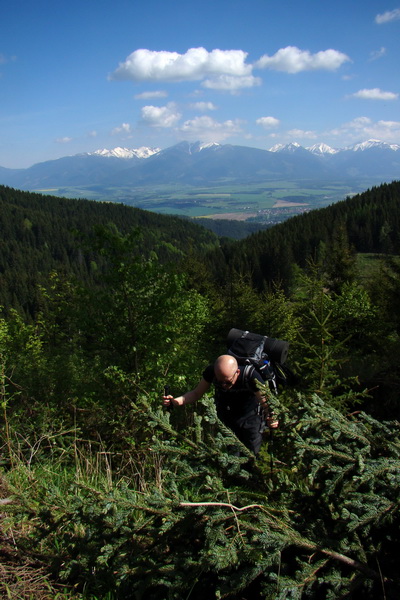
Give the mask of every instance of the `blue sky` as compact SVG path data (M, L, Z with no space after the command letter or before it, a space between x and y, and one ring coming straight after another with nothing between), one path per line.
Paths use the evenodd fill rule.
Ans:
M24 168L38 162L103 148L146 146L164 148L183 140L239 144L268 149L278 143L298 142L305 147L320 143L340 148L373 138L400 145L400 5L385 1L317 0L176 0L172 3L159 0L71 0L62 2L58 0L7 0L0 11L0 167Z

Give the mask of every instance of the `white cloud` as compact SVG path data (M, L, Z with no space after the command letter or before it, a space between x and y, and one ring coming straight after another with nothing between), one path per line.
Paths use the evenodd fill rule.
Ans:
M383 101L392 100L397 100L400 95L396 93L383 91L378 88L374 88L372 89L363 89L351 95L350 97L362 99L373 100L385 100Z
M262 117L256 120L256 123L266 129L270 129L271 128L276 127L280 124L280 120L276 118L271 116L266 116L268 117Z
M395 131L399 131L400 129L400 122L398 121L389 121L381 120L377 122L377 126L385 128L388 132L390 130Z
M146 49L139 49L131 53L123 63L111 74L110 78L116 80L151 81L192 81L220 75L242 76L249 75L252 69L251 65L246 64L247 53L240 50L223 50L215 49L209 52L204 48L190 48L185 54L166 51L153 51Z
M174 103L169 103L168 105L160 107L150 105L142 107L141 113L143 122L152 127L161 128L170 128L175 126L181 118L181 114L178 112Z
M241 121L237 120L228 120L224 122L219 122L208 116L200 116L193 119L185 121L180 129L181 134L186 138L196 140L200 140L204 142L220 142L236 134L241 133Z
M309 131L298 129L293 129L288 131L288 134L291 139L311 139L313 140L317 138L317 134L313 131Z
M131 132L131 128L130 124L126 123L123 123L121 126L117 127L114 128L111 133L112 135L127 134L129 135Z
M399 20L400 18L400 9L398 8L395 9L391 11L386 11L385 13L379 14L375 17L375 22L378 24L384 24L395 20Z
M332 134L336 136L341 136L342 134L353 133L355 132L358 137L361 132L367 131L370 126L371 126L372 122L370 118L362 116L363 117L358 117L347 123L346 123L339 127L331 131Z
M56 141L56 143L64 144L68 143L72 141L72 139L73 138L65 136L67 137L58 138L54 141Z
M383 141L399 143L400 137L400 121L390 121L380 120L376 123L375 123L371 129L371 137L383 140Z
M233 93L237 92L239 89L252 87L257 86L261 84L261 79L252 75L242 76L220 75L220 76L205 80L202 84L202 86L208 89L213 89L223 91L229 91Z
M203 112L216 110L218 108L212 102L200 101L194 103L190 105L190 108Z
M390 143L399 143L400 137L400 121L390 121L380 120L376 122L367 117L358 117L334 130L330 132L333 136L346 139L348 144L363 141L370 139L378 139Z
M344 63L351 60L348 56L334 49L330 49L312 54L307 50L305 51L293 46L279 49L273 56L264 55L256 62L255 66L259 68L267 68L275 70L287 72L292 74L308 70L336 70Z
M166 91L158 90L160 91L150 91L137 94L134 97L134 99L139 100L145 100L155 98L164 98L168 95Z
M95 130L91 130L93 131L88 132L88 136L93 138L96 137L97 137L97 131Z
M385 47L381 47L379 50L373 51L370 54L370 56L369 60L372 61L377 60L383 57L386 53L386 49Z

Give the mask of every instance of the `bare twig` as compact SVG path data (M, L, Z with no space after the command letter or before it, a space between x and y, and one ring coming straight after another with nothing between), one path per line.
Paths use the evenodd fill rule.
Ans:
M254 504L242 507L237 507L232 504L228 503L220 502L180 502L178 506L187 507L212 506L216 506L225 507L229 508L235 511L241 511L248 510L252 508L256 508L263 509L264 507L258 504Z

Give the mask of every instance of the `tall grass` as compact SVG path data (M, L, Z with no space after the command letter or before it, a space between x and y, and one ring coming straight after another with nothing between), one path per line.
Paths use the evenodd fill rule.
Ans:
M42 435L32 442L7 422L7 435L2 449L5 467L0 474L0 542L2 546L4 559L0 565L0 599L27 600L72 600L84 598L90 600L113 600L114 596L112 590L100 596L85 593L84 585L79 591L66 585L60 585L57 574L53 576L49 567L49 551L53 556L65 553L65 540L58 539L57 529L43 543L39 540L32 545L32 536L37 540L38 514L48 507L55 514L63 515L74 500L82 494L82 499L88 495L102 496L110 493L123 482L140 495L149 484L148 476L150 467L156 487L161 485L161 463L155 453L149 452L145 458L137 452L115 452L106 448L101 441L82 440L77 430L61 430L50 435Z

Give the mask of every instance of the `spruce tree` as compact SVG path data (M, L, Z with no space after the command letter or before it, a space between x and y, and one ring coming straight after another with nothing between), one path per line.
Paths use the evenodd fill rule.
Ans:
M140 481L132 475L97 487L75 482L66 495L54 488L40 491L46 484L31 473L29 494L13 510L35 512L36 531L31 533L34 543L41 539L42 557L47 557L64 581L103 598L111 589L115 598L135 599L224 598L312 599L349 597L364 600L380 597L395 598L400 590L396 551L399 541L400 444L398 422L381 423L362 413L344 416L316 396L307 398L299 394L297 405L286 410L275 397L274 403L283 423L275 441L273 472L258 463L218 420L211 398L206 398L194 409L192 425L175 427L175 415L153 407L145 395L132 406L132 415L147 433L142 442L143 457L148 459ZM240 456L232 455L232 446L240 450ZM36 496L42 497L39 505L32 501Z

